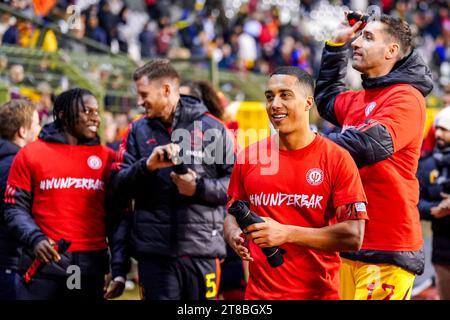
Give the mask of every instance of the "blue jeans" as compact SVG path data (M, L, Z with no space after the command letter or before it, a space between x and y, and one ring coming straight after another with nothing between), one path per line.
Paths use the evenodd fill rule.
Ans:
M19 280L19 276L17 272L15 270L3 268L0 267L0 300L16 300L17 286Z

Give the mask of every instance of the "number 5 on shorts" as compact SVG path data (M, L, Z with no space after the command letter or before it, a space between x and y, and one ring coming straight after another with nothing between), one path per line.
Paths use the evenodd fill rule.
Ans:
M217 287L215 279L216 279L216 274L214 273L210 273L205 275L206 285L207 290L206 294L206 298L208 299L215 298L217 295Z

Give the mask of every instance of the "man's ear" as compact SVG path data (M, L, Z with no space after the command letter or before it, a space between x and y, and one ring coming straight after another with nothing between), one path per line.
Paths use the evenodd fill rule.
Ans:
M165 97L169 97L171 93L172 89L172 86L168 83L164 83L162 87L163 93L163 94Z
M18 137L22 139L26 139L25 138L27 134L27 129L25 127L21 126L20 126L19 130L17 132Z
M393 42L388 46L386 54L386 58L387 60L396 59L394 60L399 60L400 56L400 45L397 43Z
M305 111L308 111L312 109L314 105L314 97L312 96L307 96L305 100L306 100Z

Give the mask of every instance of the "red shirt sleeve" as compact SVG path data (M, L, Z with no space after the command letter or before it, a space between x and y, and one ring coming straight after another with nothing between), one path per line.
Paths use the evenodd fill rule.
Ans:
M423 130L425 119L425 102L423 98L419 97L414 89L402 87L395 88L395 91L390 94L389 102L376 112L371 119L376 120L387 128L391 136L395 151L401 150L415 139L417 138L417 130Z
M12 164L9 175L8 180L8 185L9 185L15 188L19 188L29 192L31 192L33 187L32 176L30 170L31 164L27 160L27 155L25 149L21 149L17 154Z
M243 183L242 171L242 167L243 165L237 162L234 165L230 179L230 181L228 189L228 198L229 202L228 205L230 205L232 201L239 200L248 200L248 199Z
M334 111L336 118L338 121L340 125L342 125L344 121L346 115L353 104L354 96L356 92L350 90L341 93L337 95L335 100L334 107Z
M359 202L367 203L366 196L362 184L358 169L356 165L348 152L341 152L342 156L336 161L332 172L334 173L332 197L335 208L341 206Z

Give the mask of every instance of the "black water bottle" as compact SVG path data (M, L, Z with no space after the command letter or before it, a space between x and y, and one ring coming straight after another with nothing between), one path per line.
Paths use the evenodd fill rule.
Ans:
M245 202L240 200L236 200L228 209L228 213L234 216L240 228L243 230L249 226L256 223L264 222L264 220L255 213L251 211ZM279 247L272 247L268 248L262 248L263 253L266 255L269 264L273 267L278 267L284 263L283 252Z

